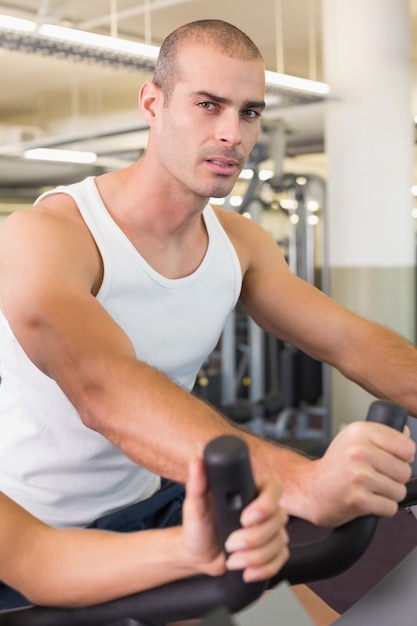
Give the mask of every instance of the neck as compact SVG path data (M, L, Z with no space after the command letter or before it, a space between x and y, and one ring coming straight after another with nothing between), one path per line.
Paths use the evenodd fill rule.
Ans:
M158 181L149 169L144 158L142 159L124 169L109 173L97 178L97 186L102 199L108 211L114 220L124 231L129 230L130 236L135 232L144 233L148 237L162 241L172 239L180 240L196 230L201 229L202 220L201 215L209 199L191 193L188 189L182 194L176 189L162 181Z

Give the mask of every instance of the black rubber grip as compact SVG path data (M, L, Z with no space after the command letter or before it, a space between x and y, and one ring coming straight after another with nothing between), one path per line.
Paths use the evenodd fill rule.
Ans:
M376 400L370 405L367 417L367 421L382 423L387 425L399 431L403 431L404 428L407 422L408 416L407 411L401 406L389 401L383 400Z
M223 543L233 531L240 527L240 516L243 509L256 497L257 492L252 473L248 449L243 440L234 436L226 435L214 440L207 445L204 454L204 459L209 485L213 498L215 514L219 535Z

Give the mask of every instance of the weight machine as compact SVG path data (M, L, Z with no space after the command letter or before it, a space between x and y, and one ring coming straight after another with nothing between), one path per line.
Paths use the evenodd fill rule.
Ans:
M230 418L262 436L280 441L318 455L324 451L331 439L328 405L327 374L324 365L289 344L285 344L264 332L246 314L239 303L226 323L219 346L204 365L197 380L196 393L216 406ZM268 132L254 148L246 165L253 173L243 197L239 212L262 224L263 216L282 217L288 231L276 238L292 272L304 280L321 288L326 286L324 245L317 235L318 209L324 210L324 183L318 176L283 173L281 169L285 150L285 127L279 122L271 125ZM271 156L275 164L275 172L265 181L259 176L261 164ZM230 197L226 201L226 208L232 209L228 204ZM317 258L321 269L317 271ZM276 296L285 298L285 293Z

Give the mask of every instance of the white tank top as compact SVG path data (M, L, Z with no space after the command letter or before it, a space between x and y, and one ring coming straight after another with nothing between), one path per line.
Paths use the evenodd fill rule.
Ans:
M135 464L100 434L85 427L76 411L56 383L34 366L17 341L5 317L0 312L0 489L36 516L53 526L84 526L101 516L147 498L160 488L160 478ZM157 272L144 260L108 213L99 195L94 179L90 177L80 183L55 189L42 195L38 200L52 193L65 193L73 197L95 240L103 260L104 272L103 282L96 298L128 335L135 347L137 358L153 366L190 391L201 365L217 344L226 320L238 300L242 280L240 264L236 252L211 207L207 205L203 213L209 239L208 249L202 263L192 275L178 279L168 279ZM138 425L140 429L140 403L138 403Z

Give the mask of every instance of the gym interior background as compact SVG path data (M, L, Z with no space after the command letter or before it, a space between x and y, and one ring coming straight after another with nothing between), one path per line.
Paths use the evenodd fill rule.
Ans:
M228 20L249 34L261 49L268 70L266 107L261 136L231 196L219 202L260 222L277 239L293 271L357 312L385 323L415 342L415 235L417 220L417 164L416 157L417 91L417 0L260 0L255 4L243 0L213 1L209 7L201 0L71 0L19 0L0 3L0 220L13 210L28 207L42 190L123 166L135 160L146 147L147 129L137 109L137 90L152 74L154 52L165 36L176 27L191 20L212 17ZM194 391L222 408L227 414L261 433L309 450L320 450L344 423L365 417L369 396L328 368L263 333L237 307L218 346L201 371ZM147 44L148 48L138 54L105 49L93 41L93 34ZM76 30L88 33L86 43L76 41ZM70 162L78 151L87 162ZM51 27L67 27L70 31L51 33ZM39 150L55 150L43 161ZM60 160L62 149L71 152ZM28 21L13 23L10 17Z
M260 139L225 206L262 223L280 245L293 271L353 310L388 325L416 342L416 278L417 176L417 0L229 0L88 0L0 0L0 222L13 210L28 208L43 190L130 164L146 149L147 129L136 106L139 86L152 75L153 53L168 33L185 22L205 18L223 18L244 30L259 46L268 70L266 106ZM229 321L219 344L201 370L194 392L222 408L228 415L258 432L312 453L320 453L337 430L347 422L365 417L371 397L327 367L261 332L238 307ZM399 516L383 524L368 556L349 573L315 587L337 610L343 611L375 583L417 543L414 522ZM105 49L93 40L93 34L146 44L151 47L136 53ZM77 41L75 30L89 33L87 42ZM71 28L71 32L51 32L51 26ZM39 149L55 150L45 160ZM77 151L86 162L73 162ZM392 544L392 534L403 539ZM29 21L14 23L9 18Z

